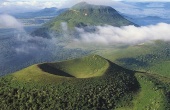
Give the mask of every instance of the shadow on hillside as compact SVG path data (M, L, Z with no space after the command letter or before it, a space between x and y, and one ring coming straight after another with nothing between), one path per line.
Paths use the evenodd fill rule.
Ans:
M75 77L71 75L62 71L51 66L47 64L40 64L42 65L38 65L38 66L41 70L50 74L62 76L67 77Z
M116 75L117 79L118 77L122 80L123 79L127 79L123 81L127 81L127 83L125 83L128 88L128 91L126 92L131 91L137 92L139 90L140 86L140 84L135 76L135 75L137 72L133 70L127 69L116 64L110 61L107 61L110 63L110 67L107 73L109 73L106 75Z

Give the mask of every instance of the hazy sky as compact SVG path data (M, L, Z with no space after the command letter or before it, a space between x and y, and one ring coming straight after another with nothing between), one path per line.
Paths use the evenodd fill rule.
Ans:
M70 2L75 1L79 2L80 1L88 1L86 0L0 0L0 7L5 7L12 6L10 7L15 6L21 6L32 7L30 6L34 7L38 7L36 8L41 7L52 7L52 6L56 7L60 7L64 4L66 3L64 2ZM143 2L148 1L146 2L150 1L154 2L158 1L162 2L165 1L170 2L170 0L105 0L107 1L111 1L109 2L115 1L119 1L134 2L141 2L139 1ZM93 1L104 1L102 0L90 0Z
M125 3L124 5L119 3L118 5L116 1L136 2L141 2L139 1L143 2L147 1L148 3L149 1L156 2L158 1L163 2L170 2L170 0L0 0L0 13L7 13L22 12L22 11L24 12L32 10L36 10L44 8L53 7L62 8L63 6L65 7L69 7L77 3L77 2L86 1L86 2L102 4L111 5L113 6L115 3L115 6L119 6L119 5L125 7ZM126 5L127 7L127 4Z

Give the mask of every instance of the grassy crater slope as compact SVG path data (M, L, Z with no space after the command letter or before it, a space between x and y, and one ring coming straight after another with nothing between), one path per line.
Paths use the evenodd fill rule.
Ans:
M55 63L49 63L34 65L25 69L5 77L0 78L0 100L0 104L1 108L6 109L36 109L40 110L49 109L95 109L101 110L118 108L124 106L131 106L132 93L138 90L139 86L137 81L134 75L134 71L127 70L97 55L91 55L86 57L85 57L67 61Z
M59 81L56 79L60 79L67 78L65 79L74 78L87 78L101 76L105 74L109 68L110 66L110 62L105 59L99 56L95 55L91 55L86 57L66 61L54 63L47 63L34 65L22 70L12 74L17 80L32 81L48 81L52 82ZM51 80L52 78L54 80ZM50 80L48 80L49 78Z
M48 73L47 67L61 70L65 72L65 73L69 73L72 76L78 78L87 78L92 77L101 76L106 72L109 67L110 66L108 61L101 57L99 56L94 55L86 57L73 60L67 61L56 63L48 63L40 65L39 66L42 70L46 70ZM52 74L52 71L51 72Z

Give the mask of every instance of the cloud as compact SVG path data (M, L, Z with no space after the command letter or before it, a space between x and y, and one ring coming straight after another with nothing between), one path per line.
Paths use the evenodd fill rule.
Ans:
M107 26L109 25L102 27L103 26L99 26L95 27L97 31L93 33L90 32L86 32L82 29L77 29L77 30L80 34L80 39L74 39L75 43L82 44L101 44L105 45L120 44L127 44L132 45L146 42L154 40L162 40L169 41L170 39L170 33L169 28L170 30L170 24L160 23L156 25L144 26L140 27L130 26L119 27Z
M13 28L22 29L23 27L23 25L16 19L12 16L6 14L2 14L1 16L0 14L0 28Z
M21 54L27 55L36 56L48 54L56 53L58 48L58 39L56 37L50 36L53 38L49 39L41 37L33 36L29 35L24 29L21 30L16 30L14 34L14 39L15 45L13 46L13 50L19 55L23 55Z
M16 44L12 47L15 51L16 52L20 54L22 53L25 54L31 54L29 53L33 54L31 52L35 53L39 52L37 53L43 53L48 51L52 49L55 49L57 45L56 42L57 44L57 39L53 37L52 39L48 39L41 37L33 37L26 32L21 22L17 20L17 19L10 15L5 14L1 14L3 15L0 15L0 28L13 28L14 31L14 35L10 35L13 36L13 39L15 43ZM64 23L63 23L63 26L67 25ZM62 28L66 29L64 27Z
M166 5L164 3L152 2L154 3L150 3L145 7L154 8L162 8Z
M57 38L48 39L41 37L33 37L25 33L19 32L15 35L15 42L17 43L14 47L15 52L18 54L35 55L33 56L44 54L51 53L55 50L57 49Z

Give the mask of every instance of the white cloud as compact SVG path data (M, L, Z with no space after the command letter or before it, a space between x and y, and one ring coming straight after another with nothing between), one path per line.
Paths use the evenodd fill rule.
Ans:
M82 29L78 29L78 31L80 34L80 39L74 39L75 43L82 44L97 44L95 43L106 45L110 45L119 43L126 44L137 44L149 41L156 40L170 40L170 33L169 28L170 30L170 24L160 23L156 25L144 26L140 27L130 26L119 27L107 26L101 27L103 26L98 26L96 27L97 31L93 33L89 32L82 31Z
M0 14L0 28L13 28L22 29L23 27L23 25L16 19L12 16L6 14L2 14L1 16Z
M46 53L44 52L49 52L57 48L58 44L57 43L57 38L54 38L54 37L50 39L48 39L41 37L32 37L32 36L27 34L27 33L24 29L22 23L12 16L11 15L3 14L4 15L0 15L0 28L15 28L13 29L14 31L14 35L10 35L14 37L11 39L15 40L12 42L15 42L15 45L11 47L15 50L15 52L19 54L23 53L24 54L28 54L32 55L33 53L42 54L43 52Z

